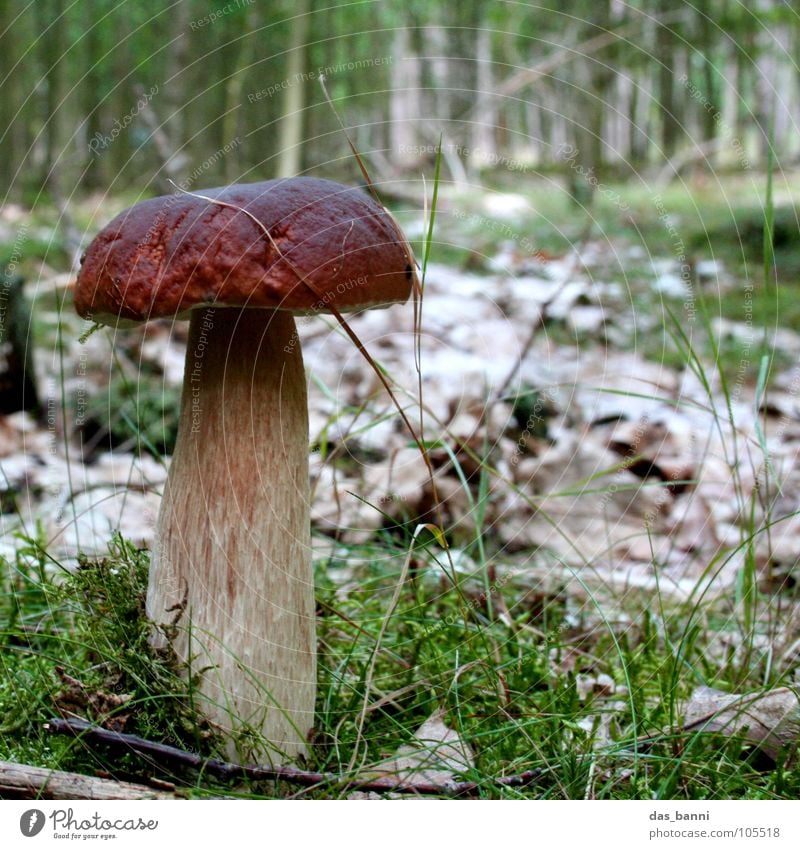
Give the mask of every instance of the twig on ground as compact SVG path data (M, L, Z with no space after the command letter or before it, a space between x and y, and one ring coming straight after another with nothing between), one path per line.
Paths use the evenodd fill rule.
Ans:
M277 767L250 765L240 765L202 757L194 753L132 735L106 730L81 720L54 718L45 723L44 729L54 734L70 734L86 741L105 744L115 748L134 752L154 764L167 764L195 769L222 780L283 781L309 788L326 785L342 789L390 793L445 796L475 796L479 790L494 787L522 788L535 784L545 771L538 768L514 775L489 779L485 782L465 781L449 781L445 783L435 783L412 780L394 776L350 778L335 774L306 771L290 767Z
M568 270L561 281L542 305L538 316L533 322L528 336L514 365L495 393L492 402L486 406L487 410L496 403L505 399L506 394L512 382L519 372L532 347L539 332L549 321L551 308L573 277L582 261L582 257L591 236L594 220L589 216L574 253L572 261Z
M170 799L181 798L174 793L165 792L143 785L100 778L79 774L53 770L0 760L0 798L49 799L126 800L153 799Z

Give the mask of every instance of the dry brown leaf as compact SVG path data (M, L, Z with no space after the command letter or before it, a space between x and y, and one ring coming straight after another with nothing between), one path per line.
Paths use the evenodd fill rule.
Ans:
M414 735L414 742L400 747L393 757L368 771L364 778L374 778L395 777L411 788L416 784L436 784L444 787L456 781L458 776L474 768L474 756L470 748L461 738L459 734L445 724L443 711L437 711L418 728ZM366 793L353 793L350 798L368 798Z
M684 730L697 730L703 732L718 732L730 736L743 733L746 739L756 745L773 760L777 760L778 754L788 747L795 748L800 734L800 700L795 692L787 688L752 694L728 694L712 688L700 687L694 691L684 710Z
M583 703L591 696L606 698L613 696L617 691L617 686L612 677L605 673L600 673L596 674L578 674L576 677L576 686L579 698Z

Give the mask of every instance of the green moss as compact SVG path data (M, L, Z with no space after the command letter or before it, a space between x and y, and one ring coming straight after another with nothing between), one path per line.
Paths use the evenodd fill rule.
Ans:
M161 377L144 373L135 384L124 377L115 377L106 389L90 397L84 409L78 410L73 402L74 414L82 421L83 441L102 445L107 448L118 448L122 446L139 449L157 457L172 454L177 436L180 405L180 388L165 385Z

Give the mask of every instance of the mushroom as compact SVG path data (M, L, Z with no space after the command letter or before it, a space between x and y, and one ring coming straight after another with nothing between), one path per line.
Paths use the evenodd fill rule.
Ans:
M293 315L336 314L406 301L416 281L414 256L389 212L360 191L324 179L296 178L218 188L195 195L175 195L146 200L121 213L96 236L84 258L75 289L75 307L82 317L115 326L169 316L190 318L178 437L158 519L147 594L147 614L157 626L152 640L157 646L171 644L201 699L202 712L227 736L228 757L283 763L305 752L308 734L313 725L316 682L315 606L310 546L307 395L301 349Z

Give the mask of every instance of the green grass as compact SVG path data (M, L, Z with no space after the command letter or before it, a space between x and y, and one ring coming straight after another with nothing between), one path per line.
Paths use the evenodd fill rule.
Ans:
M319 618L320 686L311 768L338 773L355 757L367 765L392 755L435 710L444 709L448 724L462 735L476 755L476 770L464 778L480 781L487 798L795 798L800 792L800 774L783 766L774 769L739 739L674 731L681 704L699 683L739 692L788 684L791 669L770 664L769 651L752 649L724 662L709 648L743 624L741 600L672 604L647 598L620 600L592 593L585 599L564 589L569 579L542 581L508 577L502 561L494 563L490 585L494 614L487 603L482 566L453 585L444 575L441 552L431 544L417 547L414 568L397 587L409 542L386 538L379 545L336 547L316 565ZM223 787L201 776L154 768L128 756L122 759L73 739L47 736L42 724L67 707L95 722L120 722L124 730L209 755L219 754L219 743L192 713L190 685L177 674L173 659L149 649L143 606L148 556L117 540L113 556L65 575L34 543L23 549L14 564L7 564L0 605L0 715L6 717L0 735L0 758L89 773L99 770L130 779L158 774L202 793L230 793L257 796L288 792L268 785ZM546 770L537 786L522 790L496 789L490 778L535 768ZM752 586L747 601L751 628L765 633L767 608L776 603ZM535 576L563 571L543 553L530 565ZM81 682L85 704L64 683L64 673ZM329 797L334 790L306 792L306 796ZM388 619L389 602L397 592L397 603ZM607 740L597 735L607 725Z
M4 562L0 618L0 715L6 718L0 730L0 758L36 763L48 767L93 773L102 759L102 753L91 753L76 740L46 736L42 726L48 716L80 715L94 722L113 723L112 727L213 754L215 739L191 709L189 687L178 674L175 660L148 647L149 626L143 611L149 556L118 539L112 542L112 556L98 561L81 560L78 568L68 572L50 558L36 539L21 546L14 563Z

